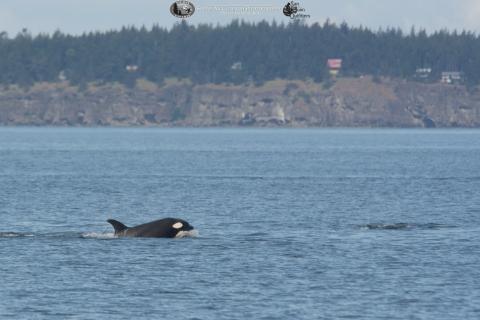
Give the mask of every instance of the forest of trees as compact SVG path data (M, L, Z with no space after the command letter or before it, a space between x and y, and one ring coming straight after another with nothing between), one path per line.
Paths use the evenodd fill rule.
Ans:
M343 58L342 74L348 76L370 75L411 78L417 68L432 68L431 79L438 79L442 71L463 71L469 84L478 84L480 80L480 37L472 32L449 32L444 30L429 34L422 30L412 29L408 34L396 29L372 31L363 27L351 27L346 24L337 25L330 23L307 25L300 23L282 24L262 22L254 24L235 21L226 26L214 26L208 25L190 26L184 21L169 30L158 26L150 28L125 27L118 31L94 32L77 36L67 35L59 31L49 35L42 34L33 36L26 30L11 38L4 32L0 33L0 85L16 84L27 87L38 81L59 82L59 76L78 86L92 81L109 82L119 82L131 85L136 78L144 78L160 84L166 78L188 78L195 83L237 83L252 82L259 83L276 78L289 79L312 79L320 82L327 76L326 63L327 58Z

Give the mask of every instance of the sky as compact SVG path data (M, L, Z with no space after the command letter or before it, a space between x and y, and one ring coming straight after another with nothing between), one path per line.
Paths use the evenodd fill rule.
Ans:
M145 26L150 27L154 24L169 28L181 19L170 15L169 8L174 0L0 0L0 31L6 31L10 36L14 36L24 28L28 29L32 34L51 33L57 30L71 34L80 34L84 32L118 29L126 25ZM338 23L345 21L350 25L358 26L362 25L376 30L380 28L397 27L409 32L413 25L417 30L423 28L430 32L441 29L455 30L469 30L480 34L480 0L296 0L309 16L308 23L323 23L326 19ZM285 17L281 10L288 0L191 0L198 10L187 20L190 24L202 23L225 24L234 19L253 21L264 20L282 22L288 22L289 18ZM245 13L245 10L253 10L251 6L261 6L253 13Z

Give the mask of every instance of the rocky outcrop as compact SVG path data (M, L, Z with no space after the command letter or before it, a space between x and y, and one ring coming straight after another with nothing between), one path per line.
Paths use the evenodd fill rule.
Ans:
M145 81L139 81L134 89L129 89L119 84L91 85L81 90L66 83L46 83L38 84L28 90L12 87L0 90L0 125L106 126L283 126L302 127L311 126L336 127L480 127L480 90L463 86L436 84L424 84L400 80L384 79L374 81L369 77L356 78L342 78L329 86L311 82L279 80L268 82L261 86L243 85L193 85L187 82L170 82L160 87Z

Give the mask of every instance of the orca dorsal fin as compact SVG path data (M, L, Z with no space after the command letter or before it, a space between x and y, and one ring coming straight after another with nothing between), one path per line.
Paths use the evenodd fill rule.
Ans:
M125 230L129 228L128 227L122 223L116 220L112 219L108 219L107 222L111 224L113 227L115 231L115 235L116 234Z

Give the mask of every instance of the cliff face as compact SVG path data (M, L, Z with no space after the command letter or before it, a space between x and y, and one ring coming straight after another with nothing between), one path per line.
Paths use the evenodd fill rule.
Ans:
M38 84L27 91L14 88L0 90L0 125L114 126L288 126L397 127L480 127L480 90L474 89L468 90L462 86L417 83L383 79L379 84L368 77L360 78L341 78L327 90L321 84L297 81L273 81L261 86L192 85L188 83L175 82L159 87L143 81L132 90L119 85L91 86L83 90L63 84Z

